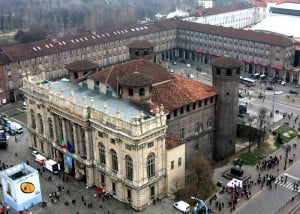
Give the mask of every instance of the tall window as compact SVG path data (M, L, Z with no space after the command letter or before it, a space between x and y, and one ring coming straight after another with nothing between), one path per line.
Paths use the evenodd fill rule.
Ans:
M133 89L131 88L128 89L128 94L129 96L133 96Z
M148 155L147 160L147 172L148 178L155 176L155 157L153 153L152 153Z
M210 118L207 123L208 130L209 128L210 130L213 126L213 122L212 118Z
M37 117L39 125L39 131L42 135L44 133L44 129L42 116L39 114L38 113Z
M31 118L31 126L34 130L36 128L36 124L34 111L32 109L30 110Z
M49 137L52 138L54 137L53 124L52 119L50 118L48 118L48 122L49 132Z
M111 150L112 165L112 168L114 172L117 172L118 170L118 162L117 153L113 150Z
M132 158L128 155L127 154L125 158L126 164L126 178L129 180L133 180L133 162Z
M184 130L184 128L181 128L180 131L180 139L184 139L185 135Z
M106 165L104 164L106 164L105 155L105 145L104 147L103 143L100 143L99 153L100 155L100 164Z

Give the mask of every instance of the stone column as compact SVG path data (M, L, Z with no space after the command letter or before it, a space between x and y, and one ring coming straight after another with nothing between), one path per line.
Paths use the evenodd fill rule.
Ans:
M62 134L63 138L63 142L66 144L67 143L67 139L66 126L66 122L64 118L61 118L62 123L62 127L63 133Z
M90 187L94 186L95 183L94 178L93 171L93 167L91 166L86 166L86 185Z
M74 143L73 141L74 145L75 153L76 155L80 154L78 145L77 132L77 127L75 123L72 124L73 131L73 135Z
M88 128L86 128L84 129L85 135L86 151L86 155L87 159L86 157L87 160L91 160L91 151L90 147L91 147L90 143L90 139L89 132Z
M57 127L55 121L55 116L53 114L51 115L53 130L53 134L54 142L57 142L58 140L58 138L56 130Z

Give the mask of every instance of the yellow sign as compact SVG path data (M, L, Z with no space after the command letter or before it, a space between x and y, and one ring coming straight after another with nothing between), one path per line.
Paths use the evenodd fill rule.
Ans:
M30 193L34 192L35 188L34 184L33 184L29 182L25 182L21 183L21 191L24 193Z

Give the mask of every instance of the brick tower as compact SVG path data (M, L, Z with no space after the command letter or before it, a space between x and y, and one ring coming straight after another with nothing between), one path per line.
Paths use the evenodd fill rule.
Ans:
M236 138L237 120L238 103L239 83L240 73L242 65L239 61L230 57L221 57L212 61L212 65L213 85L218 94L216 106L215 121L215 132L214 139L213 158L218 161L223 159L235 153L235 149Z

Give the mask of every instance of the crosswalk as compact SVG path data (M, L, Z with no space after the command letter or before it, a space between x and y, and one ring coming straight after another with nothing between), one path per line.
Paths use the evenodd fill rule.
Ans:
M276 180L275 183L275 185L279 185L283 187L299 193L300 193L300 186L299 188L295 190L294 187L294 183L289 181L285 182L284 181Z

